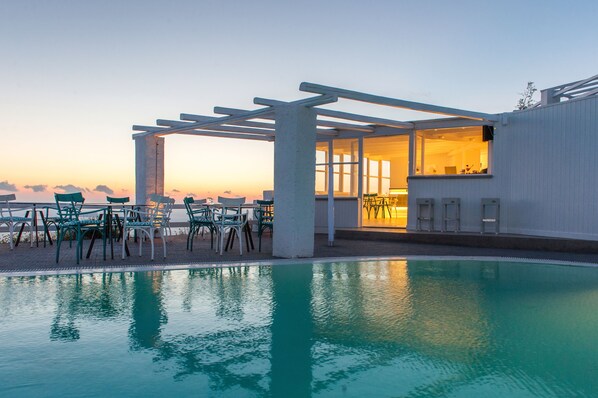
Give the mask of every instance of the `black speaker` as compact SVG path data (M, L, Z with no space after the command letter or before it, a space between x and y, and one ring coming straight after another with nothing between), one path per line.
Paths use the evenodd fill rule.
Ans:
M493 140L494 136L494 127L492 126L485 125L481 127L483 127L483 131L482 138L484 142Z

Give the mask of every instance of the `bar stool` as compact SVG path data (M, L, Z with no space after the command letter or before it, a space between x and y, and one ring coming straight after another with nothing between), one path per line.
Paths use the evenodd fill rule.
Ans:
M481 232L482 234L486 232L485 228L487 223L494 223L494 233L499 234L500 211L500 199L496 198L481 198Z
M453 232L460 232L460 198L442 198L441 202L442 204L442 232L446 232L448 228L450 223L454 223L455 228L454 228Z
M416 230L418 231L422 231L422 222L428 222L428 227L427 231L432 231L434 227L434 198L416 198L417 215Z

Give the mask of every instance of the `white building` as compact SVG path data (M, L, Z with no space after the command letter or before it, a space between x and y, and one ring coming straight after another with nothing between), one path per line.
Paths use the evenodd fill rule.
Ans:
M310 257L313 253L313 232L328 232L332 242L335 227L381 226L417 229L417 198L434 198L434 230L442 230L441 198L460 198L460 231L481 232L481 198L496 198L500 200L500 233L517 234L598 240L598 76L544 90L541 102L531 109L499 114L488 114L401 100L306 83L299 88L318 96L288 103L258 98L253 101L266 107L253 111L215 107L215 113L227 115L219 117L182 114L181 121L158 120L159 127L133 126L141 132L133 136L136 142L137 202L144 202L148 193L164 193L164 135L185 134L274 141L274 182L276 213L273 255L284 257ZM436 120L397 121L335 111L317 107L340 99L357 101L444 115Z

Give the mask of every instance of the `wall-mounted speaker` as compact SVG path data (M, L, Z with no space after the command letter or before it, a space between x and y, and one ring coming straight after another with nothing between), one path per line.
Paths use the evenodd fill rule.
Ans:
M484 142L493 140L494 138L494 127L492 126L484 125L483 128L483 133L482 138Z

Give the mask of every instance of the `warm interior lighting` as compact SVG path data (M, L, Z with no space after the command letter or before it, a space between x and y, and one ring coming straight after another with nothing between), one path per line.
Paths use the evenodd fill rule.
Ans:
M408 189L406 188L390 188L389 193L389 195L407 195L408 193Z

